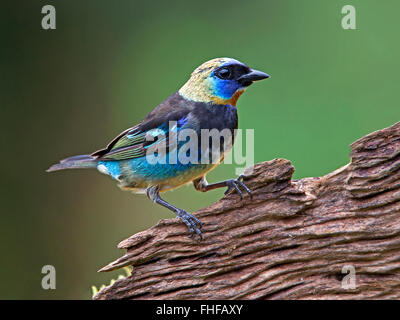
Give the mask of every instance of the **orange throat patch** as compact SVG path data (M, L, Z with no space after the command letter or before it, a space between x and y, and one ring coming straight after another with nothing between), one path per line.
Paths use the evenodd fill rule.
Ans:
M212 100L212 102L216 104L220 104L224 105L228 104L233 106L236 107L237 102L240 96L244 93L245 89L240 90L236 91L230 99L223 99L215 97Z

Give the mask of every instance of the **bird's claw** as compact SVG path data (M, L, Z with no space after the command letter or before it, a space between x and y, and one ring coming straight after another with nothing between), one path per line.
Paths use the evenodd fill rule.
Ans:
M193 215L184 210L180 209L179 209L177 213L177 216L185 223L189 230L191 234L191 237L193 237L195 233L200 237L200 240L202 240L202 232L199 230L202 228L202 224L200 220Z
M252 200L252 194L250 189L245 185L243 181L242 181L244 176L242 175L241 175L236 179L227 180L227 182L226 182L228 187L224 194L228 194L231 190L235 189L239 195L242 200L243 198L243 192L241 191L239 187L240 187L246 191L249 195Z

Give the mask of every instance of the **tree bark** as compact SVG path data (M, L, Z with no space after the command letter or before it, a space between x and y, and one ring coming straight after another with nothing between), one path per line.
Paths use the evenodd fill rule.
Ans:
M351 145L351 163L323 177L291 180L294 168L288 160L278 159L256 164L251 173L245 176L245 183L253 191L253 201L246 195L242 201L236 193L228 194L216 203L194 213L203 223L203 241L198 241L189 237L187 227L177 219L162 220L156 225L121 242L118 247L127 251L125 255L104 267L99 271L108 271L127 266L133 266L132 274L101 290L94 298L99 299L336 299L400 299L400 121L391 127L371 133Z

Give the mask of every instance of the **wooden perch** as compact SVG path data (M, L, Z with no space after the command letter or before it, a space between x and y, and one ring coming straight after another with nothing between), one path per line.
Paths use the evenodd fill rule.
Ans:
M131 276L117 281L99 292L94 299L336 299L400 299L400 126L400 122L391 127L371 133L352 144L351 163L323 177L291 180L294 169L289 160L277 159L255 165L252 174L245 177L245 182L253 192L253 201L246 196L242 202L237 194L229 194L216 203L194 213L203 223L203 241L199 242L189 237L187 227L177 219L162 220L156 225L121 242L118 247L127 250L125 255L99 271L108 271L131 265L133 269ZM341 271L346 264L355 268L355 289L343 287L342 280L348 274Z

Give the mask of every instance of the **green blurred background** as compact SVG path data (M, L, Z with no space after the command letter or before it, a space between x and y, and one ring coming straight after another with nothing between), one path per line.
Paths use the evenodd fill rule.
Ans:
M399 20L400 2L368 0L335 1L331 0L213 1L20 1L1 2L0 103L2 149L1 153L0 278L0 299L90 299L90 286L106 283L121 272L98 274L97 270L124 253L115 247L119 241L156 223L160 218L170 218L174 215L143 197L120 191L112 180L94 171L67 171L47 174L44 169L63 157L90 152L102 147L119 132L137 123L156 105L182 85L196 66L209 59L222 56L233 57L270 74L272 78L251 87L238 102L240 128L255 128L255 162L281 157L291 160L296 169L295 178L323 175L347 163L350 143L370 132L390 125L400 120L399 65ZM188 186L165 195L173 204L192 211L212 203L221 197L223 190L202 194ZM357 30L342 30L341 25L341 8L348 3L357 9ZM57 290L41 289L41 267L48 264L54 265L57 272ZM41 7L50 3L56 7L57 30L41 29ZM209 175L209 182L234 176L235 165L223 165Z

